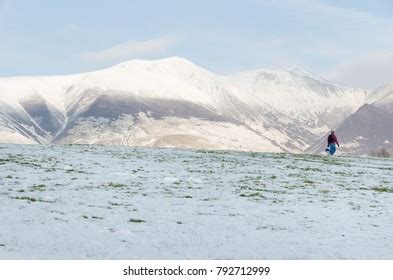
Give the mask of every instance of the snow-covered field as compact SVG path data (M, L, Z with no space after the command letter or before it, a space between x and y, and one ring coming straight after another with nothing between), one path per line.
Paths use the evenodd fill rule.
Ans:
M348 259L393 259L393 160L389 159L338 157L330 158L317 156L280 154L117 147L76 146L0 145L0 259Z

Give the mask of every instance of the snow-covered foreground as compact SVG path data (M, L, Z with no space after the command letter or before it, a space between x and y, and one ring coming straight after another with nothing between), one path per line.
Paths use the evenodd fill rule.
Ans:
M200 151L119 147L75 146L1 145L0 150L0 259L240 259L393 259L393 161L384 159L339 157L333 158L303 155Z

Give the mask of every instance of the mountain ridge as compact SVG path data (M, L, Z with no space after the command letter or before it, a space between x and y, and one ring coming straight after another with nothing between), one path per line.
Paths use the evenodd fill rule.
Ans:
M185 147L192 147L271 151L302 152L314 144L327 131L337 126L366 103L369 93L361 89L354 89L338 85L300 70L288 69L257 69L224 76L215 74L183 58L173 57L155 61L133 60L121 63L106 69L79 74L59 76L0 78L0 142L119 144L146 146L177 146L181 138L187 143ZM222 131L221 138L216 132Z

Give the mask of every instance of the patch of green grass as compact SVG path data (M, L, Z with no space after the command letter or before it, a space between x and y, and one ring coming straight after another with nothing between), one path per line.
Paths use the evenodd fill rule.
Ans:
M240 197L257 198L265 198L262 194L261 192L254 192L250 193L244 193L240 194Z
M254 192L256 193L251 193L247 196L250 197L264 197L260 192Z
M288 193L284 190L272 189L264 189L263 191L268 193L281 194L285 194Z
M375 187L371 189L375 191L377 192L386 193L393 193L393 189L392 189L385 187Z
M36 198L24 196L19 196L15 197L12 197L12 199L23 200L25 200L31 202L37 202L38 200Z
M144 223L147 221L140 219L136 219L132 218L128 221L134 223Z
M297 169L297 167L293 165L287 165L286 168L289 169Z
M219 199L215 198L211 197L213 198L205 198L201 200L203 201L215 201Z
M111 202L109 202L110 205L115 206L120 206L122 205L117 203Z
M122 188L127 187L126 185L119 183L118 183L111 182L109 183L108 184L109 187L118 188Z
M24 156L17 154L19 155L11 155L7 158L9 159L0 159L0 164L1 162L8 163L13 163L21 165L29 166L39 168L43 167L41 165L34 162L37 159L30 158L32 159L27 159L23 157Z
M300 187L296 185L287 185L283 187L286 189L291 189L289 190L295 189Z
M48 168L44 171L47 172L54 172L57 170L54 168Z
M54 203L54 201L45 200L41 198L37 198L26 196L18 196L14 197L11 197L11 199L24 200L30 203L31 202L37 202L50 203Z
M211 150L198 150L199 153L205 153L210 154L211 153L215 153L215 151Z
M323 172L322 171L322 170L318 168L307 167L305 168L301 168L301 170L306 171Z
M35 191L44 191L46 187L45 185L41 184L37 185L33 185L32 190Z
M393 167L381 167L377 169L383 170L386 170L393 171Z
M347 177L354 177L355 175L351 173L347 172L339 171L335 171L334 174Z
M258 192L262 192L266 190L266 189L257 188L254 188L250 189L250 190Z

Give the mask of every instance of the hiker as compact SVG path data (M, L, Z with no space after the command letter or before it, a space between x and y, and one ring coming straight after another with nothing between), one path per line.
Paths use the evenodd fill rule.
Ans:
M327 152L331 155L335 155L334 154L336 151L336 144L338 148L339 146L338 140L337 138L334 131L331 131L330 135L328 137L327 142L328 140L328 145L326 149L324 150Z

